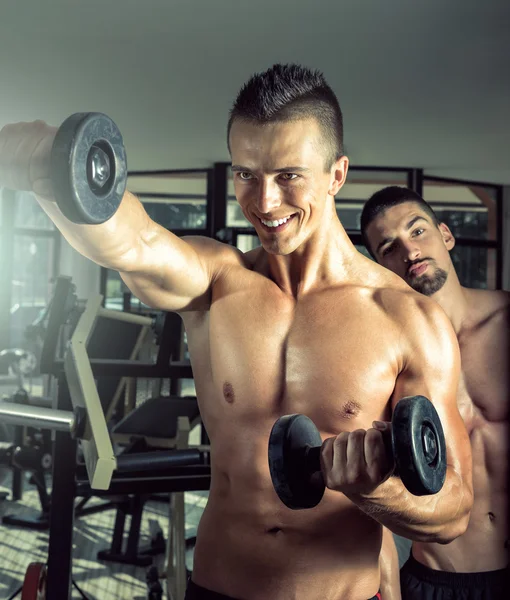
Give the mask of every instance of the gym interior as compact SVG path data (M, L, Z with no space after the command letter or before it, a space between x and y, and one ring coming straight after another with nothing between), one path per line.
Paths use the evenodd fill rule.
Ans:
M335 199L338 216L357 249L368 257L359 228L364 201L387 185L407 186L425 198L457 240L451 256L463 287L510 291L510 126L508 118L510 41L502 25L509 10L498 3L452 2L332 2L233 3L228 1L118 3L27 0L2 6L0 26L0 73L3 97L0 124L40 119L56 126L77 112L102 112L113 119L122 133L127 157L127 188L141 200L150 218L179 236L200 235L219 240L246 252L260 245L257 235L237 204L226 142L226 125L233 96L247 77L278 62L295 62L323 70L341 102L345 123L346 152L351 161L347 181ZM0 415L0 598L19 598L30 563L43 563L60 574L53 598L86 598L90 600L183 598L200 517L207 502L210 481L209 440L200 419L185 330L178 314L153 311L130 292L117 272L96 265L73 250L30 193L0 189L0 397L26 416L24 423Z

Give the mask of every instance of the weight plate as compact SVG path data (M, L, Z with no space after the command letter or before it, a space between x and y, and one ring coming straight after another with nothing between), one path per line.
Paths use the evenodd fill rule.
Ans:
M33 562L35 563L30 563L26 571L22 591L21 600L46 600L46 565L42 563Z
M274 488L282 502L291 509L302 509L315 507L322 499L325 489L322 477L311 480L311 473L307 472L305 457L306 447L319 447L323 444L320 434L314 423L307 416L295 414L280 417L273 426L269 440L269 468ZM320 463L314 467L320 471Z
M113 121L102 113L77 113L66 119L58 130L53 144L51 156L51 174L56 200L60 209L67 218L76 224L100 224L111 218L118 209L126 187L127 175L127 161L121 133ZM90 156L96 147L109 159L109 174L105 178L102 188L91 184Z
M418 496L436 494L443 487L446 475L446 446L443 429L437 412L430 400L423 396L413 396L401 400L396 404L392 420L393 448L397 472L406 488L414 495Z

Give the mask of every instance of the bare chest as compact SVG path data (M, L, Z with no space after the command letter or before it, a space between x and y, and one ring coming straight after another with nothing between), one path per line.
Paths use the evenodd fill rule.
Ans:
M502 485L505 478L506 468L503 458L508 453L508 422L510 401L508 369L503 363L507 360L506 350L496 336L486 334L490 332L477 332L478 334L459 339L461 352L462 373L459 388L458 400L459 410L463 418L471 440L475 480L489 476L493 485Z
M507 336L495 331L489 329L479 331L460 337L459 342L461 354L461 367L462 371L458 398L459 408L468 428L473 427L482 422L489 424L508 422L510 403L510 398L508 364Z
M359 428L361 421L370 424L372 419L389 418L388 402L393 389L398 370L388 339L393 335L391 330L385 331L385 323L375 319L367 307L339 294L318 295L297 303L265 288L222 297L212 304L208 324L208 352L210 387L214 392L216 406L228 416L254 425L259 421L273 420L282 414L298 412L310 415L321 430L333 432L350 426ZM196 351L203 354L204 350L197 347Z

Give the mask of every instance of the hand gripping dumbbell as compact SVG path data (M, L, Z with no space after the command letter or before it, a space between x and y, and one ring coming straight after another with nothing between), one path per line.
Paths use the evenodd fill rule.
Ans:
M443 429L438 415L432 403L423 396L414 396L401 399L396 405L392 417L391 445L388 444L387 450L395 464L394 474L400 476L403 484L415 496L435 494L441 490L446 476L446 447ZM314 508L321 500L325 490L325 484L322 476L320 458L322 439L318 429L306 415L295 414L281 417L273 426L269 441L269 468L274 487L279 497L285 505L292 509Z
M63 214L71 221L78 224L101 224L113 216L121 203L126 186L127 176L127 162L122 137L118 128L110 118L100 113L77 113L65 120L56 133L51 152L51 177L56 201Z

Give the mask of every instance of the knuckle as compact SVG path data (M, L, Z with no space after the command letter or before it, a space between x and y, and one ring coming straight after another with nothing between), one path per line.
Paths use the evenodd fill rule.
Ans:
M332 442L336 449L337 448L343 446L347 441L349 436L348 432L342 432L333 439Z

